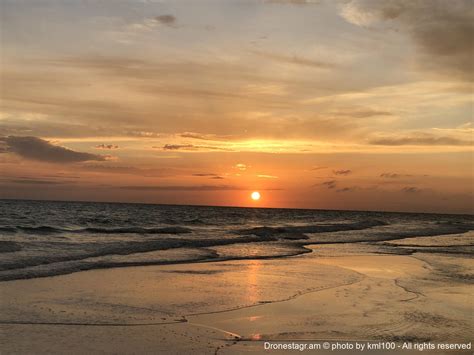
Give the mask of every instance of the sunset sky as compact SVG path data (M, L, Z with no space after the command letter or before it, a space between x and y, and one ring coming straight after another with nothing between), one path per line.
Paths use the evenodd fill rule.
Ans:
M17 198L305 208L473 213L473 42L474 6L471 0L436 1L392 0L383 1L263 0L36 1L0 1L1 108L0 113L0 198ZM260 191L262 198L257 203L250 198L251 191Z

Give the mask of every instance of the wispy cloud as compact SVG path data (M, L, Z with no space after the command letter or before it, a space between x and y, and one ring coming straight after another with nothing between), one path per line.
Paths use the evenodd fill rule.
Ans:
M473 144L473 139L467 139L450 136L438 136L427 133L420 132L416 132L408 135L400 135L382 136L373 139L368 142L373 145L398 146L406 145L421 146L469 146Z
M89 171L97 172L109 174L123 174L140 176L147 177L168 177L172 176L179 175L181 172L171 168L151 168L137 167L128 165L124 166L116 165L109 165L92 163L82 164L81 168L82 170Z
M328 189L332 189L336 188L337 184L338 183L334 180L329 180L331 181L326 181L321 183L321 185L327 187Z
M59 185L63 184L72 183L73 182L67 181L48 180L46 179L26 178L18 178L14 179L8 179L7 181L11 183L17 184L34 185Z
M205 150L210 151L208 150L223 151L231 151L231 149L217 146L205 145L183 144L166 144L161 148L164 150L177 150L192 151ZM154 146L152 148L159 148L161 147Z
M223 177L218 174L212 173L194 173L196 174L192 174L192 176L199 177L207 177L211 179L220 180L224 179Z
M191 144L166 144L161 148L164 150L180 150L184 149L184 150L188 149L192 149L196 147L195 146ZM154 146L153 146L153 148L159 148Z
M414 175L408 174L390 173L383 173L379 176L383 178L388 178L393 179L407 177L411 177Z
M402 192L413 194L416 193L420 193L422 190L417 187L411 186L407 186L402 188Z
M165 15L160 15L153 17L143 19L143 21L130 24L126 26L125 30L129 32L130 31L136 31L140 32L144 31L147 32L152 30L159 26L175 27L177 22L176 16L169 14L163 14Z
M119 149L119 147L118 145L110 144L100 144L95 146L96 150L97 149L112 150Z
M347 192L351 192L356 190L356 187L343 187L345 188L337 189L336 192L341 193Z
M268 175L262 174L257 175L258 178L275 179L278 179L278 176Z
M271 4L277 4L296 5L315 5L320 3L320 0L267 0L264 2Z
M164 25L170 26L175 24L176 22L177 21L175 16L168 14L163 15L155 16L154 19L157 22Z
M368 118L378 116L393 116L393 113L392 113L388 111L371 109L372 108L352 108L354 109L349 109L337 110L331 113L333 114L333 115L341 117L364 118Z
M239 163L235 165L235 168L241 171L246 171L250 166L247 165L242 163Z
M211 173L196 173L192 174L192 176L203 177L209 177L216 176L219 174Z
M352 170L346 169L342 169L338 170L333 170L333 174L338 175L342 175L344 176L348 175L352 173Z
M181 137L185 138L189 138L201 140L205 140L216 141L229 139L232 137L230 136L220 136L213 134L207 134L191 132L185 132L178 135Z
M123 186L119 188L123 189L132 190L155 191L230 191L235 190L239 191L243 190L245 191L249 191L252 189L237 186L227 185L206 185L192 186L194 185L188 186L143 186ZM260 189L263 190L272 191L281 189L276 188L274 189Z
M312 59L301 57L294 55L295 56L290 56L283 54L270 53L266 52L258 51L250 51L254 54L264 58L272 60L277 62L302 66L323 69L335 68L333 67L337 66L333 63Z
M313 170L313 171L327 169L328 167L326 166L315 166L310 169Z
M188 186L144 186L140 185L138 186L122 186L121 189L133 190L154 191L218 191L239 190L247 190L237 186L223 185L210 185Z

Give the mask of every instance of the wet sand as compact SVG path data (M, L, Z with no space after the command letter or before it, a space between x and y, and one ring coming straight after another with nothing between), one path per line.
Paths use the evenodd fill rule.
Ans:
M474 333L472 273L474 262L469 256L422 253L410 255L392 255L363 252L363 247L352 248L342 244L309 246L316 252L282 259L248 260L96 270L60 276L0 283L1 307L1 354L115 353L218 354L265 353L263 341L304 340L354 340L431 342L470 342Z

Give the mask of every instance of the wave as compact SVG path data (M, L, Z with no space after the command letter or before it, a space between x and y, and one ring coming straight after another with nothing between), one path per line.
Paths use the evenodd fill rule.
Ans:
M83 233L106 234L123 234L127 233L140 234L181 234L190 233L193 231L188 228L178 226L172 227L154 227L150 228L134 227L103 228L99 227L90 227L75 229L71 229L47 226L37 226L33 227L25 226L18 226L14 227L4 227L0 228L0 231L15 233L20 231L29 234L48 234L71 233Z
M242 229L235 232L239 234L247 234L265 237L277 235L286 235L288 239L305 239L309 238L303 234L308 233L320 233L344 231L367 229L368 228L387 225L386 222L375 220L370 220L364 221L350 223L318 224L319 225L291 226L267 227L258 227L247 229Z
M76 230L73 232L84 232L104 234L120 234L124 233L145 234L184 234L193 232L188 228L176 226L177 227L169 227L149 228L133 227L111 228L102 228L92 227Z
M12 227L0 227L0 232L16 232L16 228Z
M286 251L275 255L230 256L222 256L211 249L199 248L195 249L204 252L200 255L191 255L187 258L174 260L166 260L166 258L145 260L107 260L106 258L102 260L93 260L97 257L91 257L80 260L74 260L52 263L48 268L44 268L43 265L34 265L26 267L7 270L0 272L0 281L6 281L63 275L83 271L101 269L141 266L165 265L189 263L217 261L271 259L293 256L312 252L311 250L302 246L299 247L289 246ZM140 255L140 253L131 253L126 256Z
M351 221L350 216L339 217L325 222L312 220L307 225L291 225L295 219L263 218L252 215L244 222L249 226L258 226L250 228L239 227L237 220L222 218L218 215L204 218L183 218L178 226L178 218L160 220L157 224L166 222L173 225L154 227L137 227L142 219L146 224L153 220L140 215L123 217L114 227L94 226L86 225L82 228L58 227L56 220L44 220L45 225L33 226L25 226L26 221L19 221L9 226L0 227L0 234L14 233L13 241L0 241L0 253L3 253L0 265L0 281L58 275L80 271L100 268L166 264L216 260L229 256L235 259L255 259L269 257L269 249L277 244L282 246L281 251L282 256L295 255L309 251L303 247L310 244L375 243L380 246L382 241L467 232L474 227L470 220L465 218L453 221L422 220L413 218L397 219L382 218L378 215L366 216L357 221ZM395 253L412 253L415 248L405 247L385 246ZM442 252L459 253L469 251L464 245ZM212 228L197 226L208 220L216 222ZM74 220L63 219L73 225L82 226ZM40 238L31 238L27 235L46 235ZM184 255L186 250L193 250L190 257ZM438 250L442 249L424 247L423 250ZM180 255L180 258L164 257L172 255ZM197 225L193 230L184 226Z
M133 254L183 248L202 248L240 243L250 243L262 241L262 237L252 236L225 239L160 239L137 241L126 241L103 243L81 243L79 252L62 253L62 249L67 249L69 243L57 242L43 243L45 242L29 243L31 247L38 248L41 246L49 251L47 255L40 255L26 259L13 258L9 261L2 261L0 267L0 271L25 268L34 266L51 264L60 262L84 260L93 257L101 257L113 255L117 255L124 256ZM50 252L56 248L57 253ZM276 241L277 239L271 239Z
M17 226L16 228L15 226L15 231L22 231L26 233L44 234L48 234L61 233L68 231L66 229L62 229L48 226L39 226L35 227L21 226Z
M348 223L343 224L339 223L322 225L279 227L261 227L244 230L239 230L220 238L168 238L122 241L112 241L105 243L80 243L80 250L68 250L71 243L56 241L46 241L29 242L30 247L46 249L48 254L25 258L13 258L9 261L4 261L0 266L0 271L16 270L68 262L76 262L92 258L113 256L125 256L134 254L183 248L192 248L196 249L239 244L248 244L252 243L286 241L293 251L287 255L294 255L294 249L298 243L301 248L309 237L301 233L303 232L320 233L325 232L350 230L368 228L386 224L379 221L364 221L366 222ZM86 228L79 230L67 230L71 232L108 233L146 233L169 234L190 233L189 228L177 227L149 228L115 228L111 229L97 228ZM101 261L94 266L86 266L90 268L96 268L126 266L132 265L129 261L112 264L109 262L105 267ZM0 275L0 280L11 279L12 275ZM140 261L137 265L145 265L150 261ZM262 256L252 254L251 258L258 258ZM49 232L50 228L41 228L41 229Z
M22 248L19 243L11 241L0 241L0 253L4 253L20 251Z
M178 224L183 225L213 225L209 223L208 223L203 220L199 218L195 218L186 220L180 220L169 218L165 218L167 219L163 219L161 222L165 224L176 225Z
M153 227L148 228L135 226L129 227L103 228L105 227L89 227L73 229L74 228L63 228L44 225L39 226L17 226L13 227L9 226L1 227L0 230L9 233L24 232L22 233L42 235L66 233L116 234L184 234L193 233L192 229L181 226ZM266 226L233 231L233 233L243 235L256 235L260 237L268 237L274 235L285 235L284 239L308 239L303 233L317 233L341 231L358 230L377 226L386 225L387 223L380 221L361 221L363 222L347 223L321 224L316 225L298 226L266 227ZM205 224L201 219L194 219L193 220L183 221L183 225L190 224L196 225ZM170 219L168 224L172 224Z

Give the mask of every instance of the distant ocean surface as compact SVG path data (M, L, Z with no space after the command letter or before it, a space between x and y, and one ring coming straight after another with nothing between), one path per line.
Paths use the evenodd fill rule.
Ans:
M0 281L49 276L102 268L255 258L281 257L302 254L311 251L304 245L345 243L353 248L367 247L373 252L406 254L422 252L473 254L472 235L469 231L474 230L474 216L456 215L309 210L159 205L106 203L0 200ZM397 244L389 241L406 238L434 236L453 235L452 239L444 238L444 243L412 245Z

